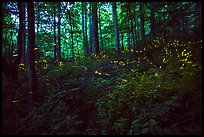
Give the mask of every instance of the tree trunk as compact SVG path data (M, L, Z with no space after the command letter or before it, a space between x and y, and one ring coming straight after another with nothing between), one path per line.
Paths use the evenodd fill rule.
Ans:
M83 7L85 7L84 2L81 3L82 9L82 26L83 38L84 52L85 57L87 54L88 56L88 51L87 38L85 27L85 17L84 16L85 12L85 8Z
M145 34L144 21L144 17L143 8L143 4L144 3L140 2L140 14L141 28L141 34L142 42L145 42Z
M150 39L152 39L153 40L155 36L155 6L154 2L150 2L150 12L151 16L150 14L151 18L151 30Z
M59 1L58 6L58 51L57 49L58 52L57 53L58 61L62 60L61 59L61 54L60 56L61 50L61 38L60 31L61 19L60 15L61 11L61 4Z
M101 47L102 51L104 48L102 37L101 23L101 18L100 11L100 7L99 10L99 27L100 35Z
M31 108L34 104L34 103L38 102L38 95L36 91L38 90L37 77L36 77L35 60L35 49L34 51L35 45L35 28L34 23L35 19L34 12L34 6L33 2L28 2L28 8L27 6L28 16L28 62L29 84L30 96L32 100L30 106L31 104Z
M127 3L127 15L128 29L128 41L127 39L128 43L128 49L130 52L130 20L129 11L129 7Z
M121 34L121 39L122 43L121 46L121 50L124 51L124 47L123 40L123 34Z
M69 13L70 13L69 20L70 20L71 34L71 38L72 44L71 45L72 59L73 64L75 60L74 57L75 59L74 55L75 57L74 52L74 45L73 32L73 28L74 30L73 25L74 25L72 17L71 11L71 9Z
M53 3L54 5L53 4L54 8L53 6L54 14L54 18L53 16L54 20L54 61L56 61L57 52L56 51L57 44L56 43L56 23L55 19L56 15L56 11L55 2Z
M88 40L87 36L88 38L87 33L87 3L85 1L85 7L84 11L85 17L85 34L86 38L85 36L86 40L87 50L87 54L89 54Z
M92 5L92 11L93 17L92 21L93 25L93 53L95 54L99 54L99 49L98 34L98 27L97 12L97 2L93 2Z
M39 41L40 39L39 34L40 20L40 5L37 5L37 14L36 12L37 16L37 26L36 31L37 29L36 38L36 48L40 47L39 46ZM39 56L40 55L35 54L35 59L38 60ZM41 24L42 24L42 23L41 22ZM37 53L38 53L38 52L37 51Z
M119 58L119 51L120 53L119 45L119 41L118 26L117 15L117 11L116 2L113 2L113 11L114 25L115 40L116 48L115 46L116 52L116 54Z
M166 14L165 16L166 12L165 14L166 10L164 6L163 9L164 7L164 13L162 13L163 27L163 38L166 39L167 38L166 34L167 36L167 32L166 25L167 27L166 23L166 19L165 18Z
M131 19L130 18L131 26L132 38L132 42L134 46L134 48L136 48L135 37L134 31L133 26L134 28L133 24L133 20Z
M21 62L22 63L24 64L26 60L25 57L25 51L26 49L25 48L26 44L25 46L26 42L26 36L25 23L25 5L27 4L23 3L22 4L23 9L22 7L23 11L23 18L24 22L23 20L23 26L22 39L22 49Z
M13 26L14 26L12 22L11 25L11 34L10 32L11 38L11 42L10 40L11 44L9 47L9 61L7 62L12 63L13 47L13 43L14 45L13 40Z
M133 18L132 17L133 23L134 24L133 27L133 32L131 32L135 35L133 35L134 41L134 45L136 49L137 43L137 37L136 28L137 30L136 16L136 11L135 9L133 13L134 16L135 15L134 17L133 15ZM134 6L135 8L136 6L136 2Z
M93 52L92 51L93 39L93 33L92 20L92 5L90 2L90 7L89 12L90 10L89 15L90 13L89 18L89 24L90 28L89 35L89 53Z
M17 39L18 41L18 57L17 55L16 60L13 61L15 62L10 65L11 68L5 71L9 71L8 74L10 76L8 76L12 82L14 82L18 80L18 65L20 64L22 52L22 46L23 36L22 38L23 33L24 25L23 26L25 19L25 17L23 15L23 7L22 2L18 2L19 16L19 30ZM11 73L13 74L10 74Z

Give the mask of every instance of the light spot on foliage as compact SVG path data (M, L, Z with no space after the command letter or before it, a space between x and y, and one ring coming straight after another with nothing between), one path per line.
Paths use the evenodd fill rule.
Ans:
M129 82L125 79L120 79L124 82Z

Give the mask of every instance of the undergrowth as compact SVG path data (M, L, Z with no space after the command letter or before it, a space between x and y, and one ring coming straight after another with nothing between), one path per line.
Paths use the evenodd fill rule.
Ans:
M28 101L26 94L28 87L27 81L21 84L18 88L3 80L3 93L10 92L4 96L4 110L3 114L4 118L4 128L8 128L12 125L11 121L16 118L15 126L4 132L7 134L67 134L88 134L92 135L105 134L121 134L139 135L147 134L153 135L168 134L172 135L179 134L202 134L202 103L202 50L202 40L192 41L181 41L177 40L165 42L161 39L159 39L143 48L132 49L121 54L121 58L115 57L109 53L103 52L96 56L91 56L74 63L68 62L64 62L50 63L45 60L39 60L37 64L38 81L40 86L39 91L42 95L42 99L40 103L30 111L26 110L26 104ZM26 68L21 68L22 73L19 75L22 81L28 77L22 72L27 71ZM15 112L11 110L16 107ZM12 116L5 116L10 113ZM14 93L12 98L10 93Z

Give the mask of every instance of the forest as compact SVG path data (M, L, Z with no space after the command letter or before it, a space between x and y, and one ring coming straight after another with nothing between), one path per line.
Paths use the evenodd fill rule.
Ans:
M22 2L1 2L2 16L2 115L2 134L7 135L202 135L202 2L196 2Z

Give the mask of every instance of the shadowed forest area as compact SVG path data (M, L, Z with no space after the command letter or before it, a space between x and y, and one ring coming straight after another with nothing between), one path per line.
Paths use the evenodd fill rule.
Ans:
M202 135L202 2L197 2L1 2L2 11L2 130L4 135Z

